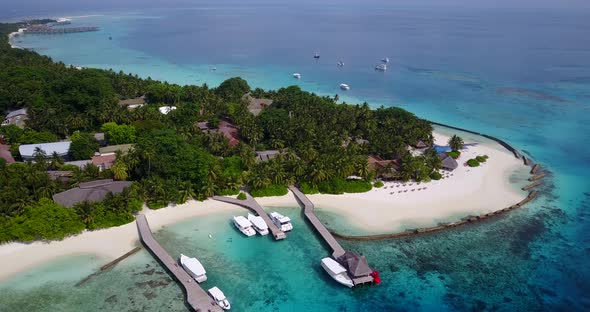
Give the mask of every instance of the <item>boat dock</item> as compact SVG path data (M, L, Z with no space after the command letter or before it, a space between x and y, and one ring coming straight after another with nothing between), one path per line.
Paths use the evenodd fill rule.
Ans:
M264 210L254 199L250 194L245 193L248 199L242 200L228 197L220 196L213 196L212 199L219 201L228 203L240 206L251 210L263 218L269 229L272 233L275 240L281 240L286 238L286 234L277 227L272 221L268 215Z
M332 250L332 257L346 268L355 285L373 282L373 278L370 275L373 271L368 265L365 257L344 249L325 226L317 217L314 211L315 207L311 201L297 188L294 186L289 186L289 190L293 193L298 202L304 207L304 214L307 219L313 226L317 232L330 247Z
M166 268L184 288L186 293L186 301L191 308L195 311L204 312L204 311L213 312L219 312L223 311L221 307L214 303L213 299L198 284L161 246L154 238L146 218L144 214L138 214L136 218L136 222L138 229L140 239L146 247Z

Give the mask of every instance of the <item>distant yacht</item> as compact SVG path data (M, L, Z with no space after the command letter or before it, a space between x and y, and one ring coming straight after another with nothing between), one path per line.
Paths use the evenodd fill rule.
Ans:
M348 90L351 88L346 84L340 84L340 88L344 90Z
M301 74L299 73L294 73L293 76L294 78L299 79L301 78Z
M198 259L188 257L182 254L181 254L180 258L180 262L182 266L185 270L190 275L199 283L201 283L207 280L206 272L203 266Z
M344 66L344 62L343 61L339 61L337 64L338 66L343 67Z
M213 71L216 71L217 69L214 65L212 68Z
M262 217L253 215L249 213L247 219L252 223L254 230L263 236L268 234L269 233L268 226Z
M228 310L232 307L222 291L217 287L213 287L213 288L208 289L208 292L215 301L215 303L225 310Z
M317 52L315 52L314 57L315 59L319 59L320 58L320 54Z
M381 61L386 64L390 62L388 61L390 61L388 57L386 57L381 60Z
M282 231L284 232L291 231L293 228L290 218L282 215L277 212L271 212L269 215L274 224Z
M385 64L380 64L376 66L375 69L375 70L382 71L386 71L387 69L387 65Z
M321 264L325 271L335 280L339 283L348 287L353 287L354 283L348 275L346 269L332 258L326 257L321 260Z
M256 233L252 227L252 225L250 221L244 217L242 216L234 216L233 218L233 222L236 227L239 230L245 235L249 237L255 235Z

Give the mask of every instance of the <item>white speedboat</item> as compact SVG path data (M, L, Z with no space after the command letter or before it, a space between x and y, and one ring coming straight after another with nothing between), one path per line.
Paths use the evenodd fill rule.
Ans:
M352 279L348 276L347 271L344 267L333 259L328 257L321 259L321 264L325 271L335 280L339 283L346 286L350 288L354 286Z
M268 226L262 217L253 215L249 213L247 218L252 224L252 226L256 232L257 232L261 235L266 235L269 233Z
M282 231L284 232L291 231L293 228L290 218L282 215L276 212L271 212L269 215L274 224Z
M180 262L182 266L185 270L190 275L199 283L201 283L207 280L206 272L203 266L198 259L188 257L182 254L181 254L180 258Z
M390 62L388 61L390 61L388 57L386 57L382 59L382 62L386 64Z
M337 64L338 66L343 67L344 66L344 62L343 61L339 61Z
M346 84L340 84L340 88L343 90L348 90L351 88Z
M236 227L239 230L244 234L249 237L255 235L256 233L252 227L252 223L242 216L234 216L233 218L233 222Z
M387 69L387 65L385 64L380 64L376 66L375 69L375 70L382 71L386 71Z
M294 78L299 79L301 78L301 74L299 73L294 73L293 76Z
M225 310L228 310L232 307L222 291L217 287L214 287L207 290L210 296L214 299L217 305L218 305Z

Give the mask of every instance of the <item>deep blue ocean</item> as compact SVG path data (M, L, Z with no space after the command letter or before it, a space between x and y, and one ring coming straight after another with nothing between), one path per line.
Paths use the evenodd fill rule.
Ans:
M306 90L330 96L337 94L346 103L368 102L371 106L400 106L424 118L485 133L507 140L549 171L540 198L523 208L493 220L432 235L375 242L343 242L344 246L363 253L382 275L383 285L350 290L338 287L325 277L318 262L327 253L295 209L281 208L294 219L297 230L283 245L262 239L244 240L227 226L227 216L215 216L171 226L158 233L164 247L172 251L195 250L209 262L212 280L226 292L236 311L590 311L590 35L590 9L560 6L549 9L448 6L425 7L382 1L353 1L318 3L282 3L258 0L246 2L196 4L185 1L170 8L141 7L64 6L6 10L0 17L10 19L25 16L73 16L73 25L100 25L100 32L53 36L26 35L12 42L75 66L110 68L177 83L215 86L229 77L242 76L254 87L273 89L296 84ZM100 265L98 259L72 257L0 283L0 311L183 311L182 292L144 251L82 286L73 286L86 274ZM387 72L375 72L374 67L384 57L391 59ZM214 232L220 244L210 244L203 235ZM344 82L352 87L346 93L337 87ZM294 72L302 73L301 81L291 77ZM346 64L341 68L335 65L340 59ZM82 268L76 274L69 272L74 267ZM321 56L319 60L312 58L316 50Z

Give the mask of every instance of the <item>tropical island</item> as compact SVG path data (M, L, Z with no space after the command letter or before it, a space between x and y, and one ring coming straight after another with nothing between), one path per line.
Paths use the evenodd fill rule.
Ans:
M367 103L360 105L337 103L337 97L320 96L293 86L272 91L251 88L246 81L238 77L228 79L215 88L191 85L181 86L125 73L66 65L34 52L11 47L8 37L27 25L23 23L0 24L0 108L6 117L0 132L0 240L4 244L6 257L15 266L2 269L1 276L34 264L16 261L34 250L46 250L45 258L72 253L94 252L112 258L129 249L137 240L134 226L129 224L140 210L152 209L156 228L191 216L233 209L206 199L215 195L236 196L242 188L268 206L298 206L286 186L297 185L327 215L340 216L348 220L353 231L388 233L432 225L505 208L522 200L528 194L520 190L530 169L496 142L479 136L433 125L403 109L395 107L371 109ZM24 247L15 242L58 240L86 231L90 231L54 244L62 244L56 251L49 251L47 245L35 243ZM108 246L88 243L101 241L114 242ZM26 23L49 23L43 20Z

